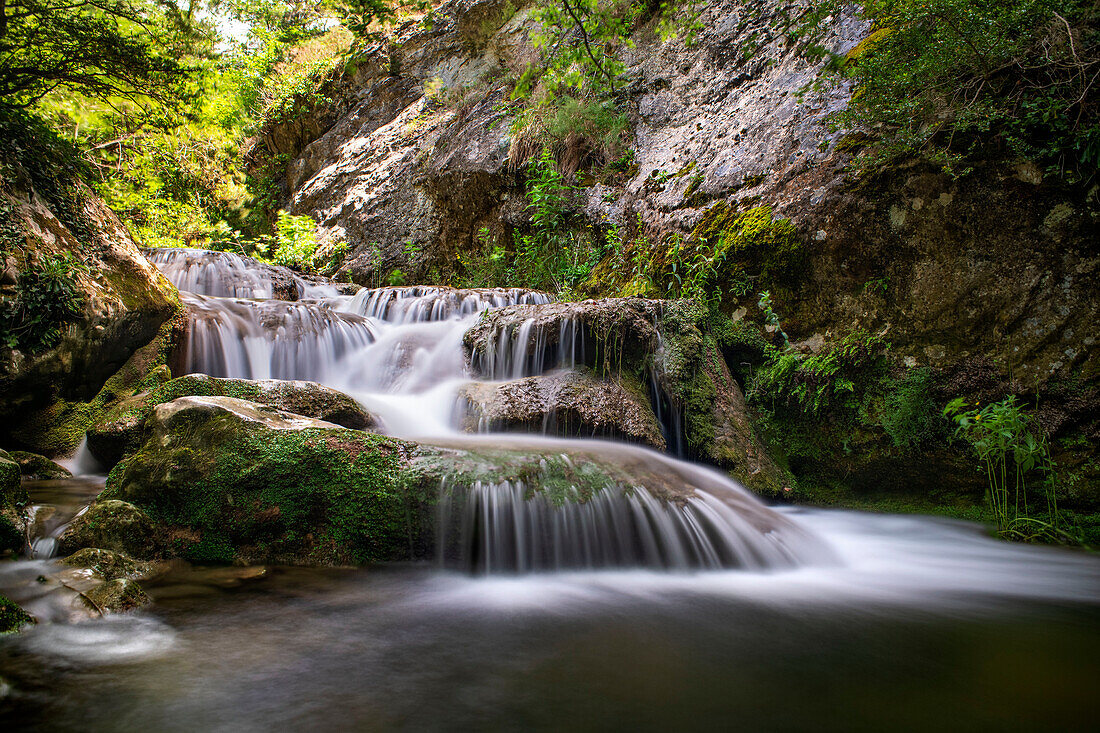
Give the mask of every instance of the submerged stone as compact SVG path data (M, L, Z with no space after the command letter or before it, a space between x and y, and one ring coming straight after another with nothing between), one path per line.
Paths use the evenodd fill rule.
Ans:
M61 562L72 567L88 569L107 581L119 578L138 580L148 576L153 570L153 566L149 563L136 561L125 553L89 547L81 549L65 558Z
M17 631L24 626L37 623L35 619L16 603L5 596L0 595L0 634L5 634Z

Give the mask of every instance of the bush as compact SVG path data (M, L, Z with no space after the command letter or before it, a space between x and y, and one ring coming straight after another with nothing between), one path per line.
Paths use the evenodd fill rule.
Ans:
M51 348L60 340L62 326L79 320L85 299L78 286L77 277L79 272L87 272L87 268L67 252L58 256L44 255L24 268L18 279L15 297L0 299L0 338L7 347L35 353Z
M312 271L314 267L313 257L318 245L316 237L316 224L309 215L293 215L280 210L276 224L276 243L274 255L275 264L303 271Z

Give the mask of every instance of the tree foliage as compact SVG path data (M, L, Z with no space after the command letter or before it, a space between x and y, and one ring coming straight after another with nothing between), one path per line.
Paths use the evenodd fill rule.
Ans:
M185 52L194 52L211 30L196 20L194 2L185 9L170 0L0 0L0 105L28 107L56 89L68 89L98 99L169 102L183 97L193 66L186 61Z
M834 119L840 126L870 132L877 141L872 158L916 153L939 161L951 170L963 171L973 159L1010 153L1041 161L1050 169L1077 180L1095 176L1100 159L1100 5L1094 0L861 0L857 5L874 26L868 38L845 56L834 56L830 67L852 80L856 90L849 108ZM800 25L800 32L817 43L828 33L827 19L842 11L847 0L817 0Z

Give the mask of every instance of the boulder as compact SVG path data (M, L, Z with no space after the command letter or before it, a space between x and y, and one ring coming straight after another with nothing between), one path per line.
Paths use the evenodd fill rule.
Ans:
M101 584L84 594L84 598L102 615L125 612L133 610L149 605L152 601L137 582L124 578L115 578Z
M227 396L247 400L299 415L318 419L354 429L374 429L378 422L352 398L336 390L313 382L297 381L216 378L200 374L192 374L172 380L150 391L141 393L123 401L88 432L88 448L99 461L109 467L113 466L126 455L137 450L145 440L145 422L155 406L185 396Z
M16 632L26 625L35 624L36 620L21 607L13 601L0 594L0 635Z
M153 556L156 549L153 522L143 510L128 502L115 499L104 499L102 494L99 499L73 520L58 539L58 551L65 556L84 548L94 548L125 553L133 557L146 558Z
M659 423L651 408L644 388L630 375L624 374L601 381L587 373L559 371L502 383L476 382L464 386L458 393L466 408L463 427L467 432L498 431L521 431L583 437L610 437L644 444L659 449L667 447Z
M38 454L22 451L12 451L9 455L18 463L24 479L32 480L44 480L70 478L72 475L70 471L47 458Z
M109 581L119 578L134 580L140 580L150 576L154 571L154 567L151 563L136 561L125 553L89 547L77 551L60 561L68 566L90 570L105 581Z

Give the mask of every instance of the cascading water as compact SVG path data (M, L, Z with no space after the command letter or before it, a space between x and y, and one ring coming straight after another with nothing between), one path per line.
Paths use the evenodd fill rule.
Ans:
M188 249L184 254L164 253L157 256L178 283L194 283L208 293L184 295L191 314L185 359L188 371L231 377L316 380L354 396L395 436L455 442L465 402L457 397L458 388L472 380L463 355L462 339L486 309L518 305L545 305L552 301L546 294L520 289L460 290L436 287L393 287L361 291L353 297L330 294L312 302L218 296L209 293L271 293L254 267L241 258L227 260L227 268L208 273L206 260ZM646 479L603 488L588 495L553 499L521 482L493 481L444 488L439 543L455 566L483 572L638 566L678 570L729 567L757 569L787 567L829 554L729 480L714 474L700 481L688 473L700 471L631 445L585 441L585 450L617 465L643 466ZM474 370L495 381L543 374L550 367L571 368L585 360L585 333L579 321L565 318L552 334L532 317L513 329L495 332L485 353L474 353ZM582 443L529 437L521 449L566 457ZM507 441L499 437L468 437L460 445L474 451ZM657 499L648 482L676 484L679 495Z

